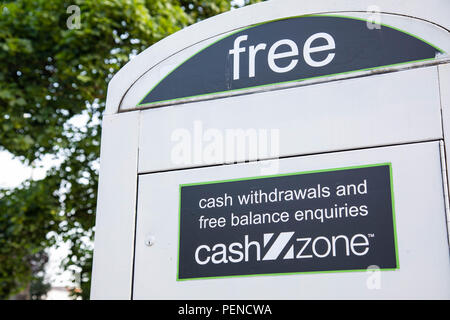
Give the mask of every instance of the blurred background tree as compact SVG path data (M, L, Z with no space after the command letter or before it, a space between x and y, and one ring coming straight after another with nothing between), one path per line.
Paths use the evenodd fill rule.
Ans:
M0 298L6 299L21 292L25 298L41 299L49 288L43 277L43 268L48 259L45 249L57 243L59 238L71 245L63 267L76 273L80 290L73 291L73 296L89 299L98 172L101 125L101 115L104 108L108 81L131 58L156 42L188 25L238 6L260 1L245 0L234 3L227 0L69 0L24 0L4 1L0 4L0 150L6 150L29 166L50 155L60 162L51 168L44 179L36 181L29 179L17 188L0 190ZM79 26L70 9L75 4L79 9Z

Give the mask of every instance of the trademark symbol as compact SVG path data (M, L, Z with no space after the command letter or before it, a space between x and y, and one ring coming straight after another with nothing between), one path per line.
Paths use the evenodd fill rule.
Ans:
M369 238L373 238L376 236L372 233L368 233L370 234L367 234Z

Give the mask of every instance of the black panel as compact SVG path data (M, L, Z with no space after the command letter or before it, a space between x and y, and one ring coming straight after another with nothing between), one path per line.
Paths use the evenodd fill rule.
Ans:
M365 21L349 18L325 16L306 16L269 22L237 32L207 47L186 61L167 76L141 101L140 105L169 100L227 91L298 80L414 61L435 58L439 50L414 36L386 26L370 29ZM306 40L316 33L325 33L330 35L336 44L334 49L310 54L311 58L316 61L323 61L329 54L335 54L331 62L321 67L310 66L304 59L303 51ZM280 67L286 67L294 59L298 60L295 68L287 72L277 73L268 66L268 53L272 45L282 39L292 40L298 48L298 55L277 59L276 64ZM240 67L240 78L233 81L233 55L228 52L234 47L235 39L246 34L248 39L240 43L240 48L245 48L245 52L239 53ZM255 77L249 77L249 47L265 43L266 49L257 52L255 60ZM312 42L311 48L328 44L324 38L319 38ZM286 45L280 45L275 54L292 50Z
M395 222L391 186L390 165L380 165L244 180L182 186L180 192L179 279L265 274L362 270L374 265L382 269L397 269ZM253 203L241 204L239 198L253 193ZM250 212L253 216L252 223L245 224L245 216L250 217ZM266 219L264 223L255 219L258 214ZM215 224L209 225L216 218Z

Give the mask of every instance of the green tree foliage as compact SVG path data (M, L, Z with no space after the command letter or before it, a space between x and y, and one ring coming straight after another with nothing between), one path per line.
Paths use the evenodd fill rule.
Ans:
M0 297L4 298L20 291L34 279L33 267L40 258L42 249L51 244L52 240L46 236L51 230L57 230L59 217L58 212L60 205L58 197L55 193L58 188L53 179L45 179L41 181L28 181L19 188L11 190L3 190L0 194Z
M29 294L29 298L32 300L40 300L44 298L51 287L50 283L46 280L45 267L48 261L48 255L45 251L40 251L32 257L32 260L30 261L31 269L33 276L30 283Z
M90 275L92 264L92 245L94 220L96 203L101 114L105 105L107 83L112 77L129 59L154 43L190 24L231 9L232 5L229 0L83 0L18 0L14 1L2 1L0 8L0 149L7 150L27 164L32 165L45 155L53 155L62 161L49 171L44 179L37 181L27 181L17 188L10 190L0 190L0 298L6 298L30 286L37 278L34 266L42 261L43 250L55 243L55 233L71 244L71 251L65 263L66 268L77 267L82 298L89 298ZM68 23L74 13L65 11L73 4L80 8L80 28L68 28ZM73 118L84 121L83 126L73 124ZM36 298L42 295L42 287L36 287ZM259 1L246 0L245 4Z

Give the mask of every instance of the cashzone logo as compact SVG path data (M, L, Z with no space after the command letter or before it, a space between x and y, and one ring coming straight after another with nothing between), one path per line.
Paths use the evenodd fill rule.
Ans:
M199 245L195 251L195 260L199 265L214 264L247 262L251 259L258 261L262 261L296 259L319 259L328 257L351 256L349 255L364 256L369 252L370 248L369 237L374 237L374 234L355 234L352 236L344 235L330 236L304 237L294 231L282 232L277 235L275 240L266 250L264 256L261 255L261 251L274 235L274 233L264 233L262 237L263 241L256 239L250 241L250 235L244 235L243 241L234 242L228 245L221 243L214 244L213 246L205 245ZM280 254L287 248L289 249L284 255Z
M357 18L332 15L312 15L275 20L248 27L232 33L207 46L186 60L166 75L143 97L138 106L148 106L176 101L183 101L190 98L260 87L358 71L367 70L413 62L435 59L443 51L425 40L391 26L383 25L379 28L368 29L366 20Z

